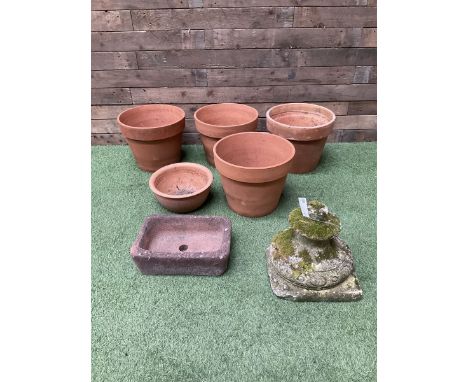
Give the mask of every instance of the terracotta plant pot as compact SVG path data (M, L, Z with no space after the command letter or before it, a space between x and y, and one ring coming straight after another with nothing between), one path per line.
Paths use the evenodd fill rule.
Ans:
M164 166L152 174L149 180L149 186L159 203L169 210L179 213L183 213L192 211L198 208L204 203L208 196L213 180L213 175L209 169L201 165L194 163L182 162Z
M207 161L214 166L213 151L213 147L218 140L232 134L256 130L258 121L258 113L256 109L246 105L234 103L222 103L209 105L199 108L194 114L195 124L197 131L201 134L201 138L204 148Z
M331 133L336 117L332 111L319 105L303 103L290 103L275 106L269 109L266 114L267 129L274 134L287 139L295 145L296 152L290 172L293 173L305 173L314 170L319 163L327 137Z
M154 105L143 105L128 109L119 114L117 120L122 133L126 139L133 153L138 167L145 171L154 171L168 164L174 163L180 160L181 154L182 132L185 126L185 114L183 110L175 106L162 104L156 104Z
M237 213L244 216L255 217L267 215L276 209L295 153L294 146L287 140L278 136L262 132L245 132L227 136L216 143L213 150L216 168L220 173L223 188L230 208Z

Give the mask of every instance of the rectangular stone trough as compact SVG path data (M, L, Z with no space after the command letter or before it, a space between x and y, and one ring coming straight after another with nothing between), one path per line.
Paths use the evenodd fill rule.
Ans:
M152 215L146 218L130 251L134 262L142 273L148 275L220 275L226 271L229 259L231 235L231 222L226 217L185 215Z

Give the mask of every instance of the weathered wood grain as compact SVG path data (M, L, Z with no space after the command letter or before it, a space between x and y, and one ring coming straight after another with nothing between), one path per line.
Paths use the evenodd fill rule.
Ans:
M289 68L258 68L236 69L207 69L208 86L250 86L308 84L352 84L355 76L355 68L352 66L337 66L333 67L311 67Z
M361 46L366 47L377 47L377 29L375 28L362 28Z
M125 145L127 144L124 138L120 133L116 134L112 134L107 133L103 134L91 134L91 144L94 145Z
M92 70L134 69L138 69L136 54L135 52L91 52L91 64Z
M149 9L172 8L189 8L189 0L92 0L91 5L92 10L117 10L124 9L128 10L135 9Z
M236 50L211 50L195 49L193 50L141 51L136 53L139 67L143 69L148 68L162 67L175 68L232 68L255 67L292 67L297 66L297 51L293 51L288 49L243 49L242 51Z
M109 11L91 11L91 31L129 31L133 30L131 15L129 10Z
M176 8L174 9L204 7L208 8L247 7L286 6L325 6L329 7L342 6L357 6L376 5L376 0L92 0L91 5L93 10L147 9L165 9Z
M95 105L91 107L91 118L96 120L103 119L116 119L119 113L127 109L136 106L134 105ZM349 102L318 102L317 104L324 106L330 109L338 116L347 115ZM187 119L193 119L194 112L199 108L207 104L173 104L184 110ZM259 117L265 117L266 111L278 103L250 103L246 105L254 107L259 113Z
M296 7L294 15L294 27L324 28L357 27L376 27L377 21L377 15L376 8L370 7Z
M92 32L92 41L91 45L92 51L127 51L150 50L183 49L201 49L205 47L203 30L172 30L170 31L139 31L117 32Z
M126 88L107 88L105 89L91 89L91 99L92 105L101 104L109 105L116 104L132 104L132 99L130 89Z
M361 42L361 35L363 31L372 28L295 28L274 28L270 29L214 29L205 31L205 47L211 49L228 49L251 48L307 48L330 47L373 47L373 39L369 36L370 31L366 33L365 39Z
M204 7L252 7L275 6L325 6L329 7L334 6L366 6L369 0L234 0L203 0Z
M111 134L120 132L120 129L117 122L116 123L116 119L99 119L97 120L92 120L91 123L91 132L94 134L98 134L107 133Z
M376 100L376 86L373 84L354 84L350 85L303 85L281 86L243 87L201 87L188 89L186 88L138 88L130 89L134 104L153 103L161 102L168 103L208 103L231 102L249 103L256 102L305 102L338 101Z
M91 106L91 120L111 119L115 119L121 112L130 108L135 105L95 105Z
M366 142L377 141L377 130L373 130L369 129L370 130L341 130L341 134L339 140L341 142Z
M343 142L352 142L373 141L377 140L377 130L334 130L329 136L326 143ZM123 136L119 133L104 133L100 134L91 134L91 141L92 145L110 145L108 144L126 145L126 142ZM182 144L201 144L199 133L184 133L182 136Z
M133 25L135 30L160 30L183 29L211 29L224 28L228 25L231 28L270 28L293 27L294 7L263 7L251 8L206 8L184 9L137 10L131 11L132 15Z
M355 129L360 130L371 130L377 128L377 117L374 115L358 115L354 116L337 116L334 129L341 130ZM92 120L91 131L93 134L110 133L120 133L120 128L115 118L113 119L102 119ZM197 132L194 119L186 118L184 133L195 133ZM266 124L266 119L263 117L258 119L258 124L257 131L267 131Z
M127 144L124 137L119 133L97 133L91 135L91 145L125 145ZM200 137L198 133L184 133L182 136L182 144L186 145L187 144L200 144L201 142Z
M334 128L340 130L346 130L350 129L361 130L377 129L377 115L349 115L347 116L337 116Z
M140 69L163 68L264 68L310 66L330 66L377 65L376 48L313 48L311 49L245 49L239 50L233 49L223 50L219 49L211 50L196 49L190 50L174 50L142 51L136 52L138 65Z
M93 71L91 84L93 88L126 87L153 87L176 86L206 86L207 82L206 75L206 69L164 69L150 70L120 70L98 71Z
M366 115L377 114L377 102L375 101L357 101L355 102L350 102L348 108L348 114L351 115L358 115L362 114Z
M357 66L355 72L354 76L353 83L376 83L377 81L377 73L376 66Z
M313 49L302 49L297 51L298 56L297 61L298 66L334 66L357 65L375 65L377 61L376 52L376 48L317 48Z

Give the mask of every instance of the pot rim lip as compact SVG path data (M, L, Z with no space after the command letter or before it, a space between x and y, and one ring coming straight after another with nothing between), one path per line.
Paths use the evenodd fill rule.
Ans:
M178 200L184 199L188 199L192 197L200 194L210 188L213 182L213 175L211 171L206 167L197 163L187 162L179 162L164 166L154 172L150 177L149 182L149 186L152 192L159 196L169 199ZM154 184L155 179L162 174L172 170L179 167L184 168L196 168L200 170L205 173L208 177L207 184L193 193L189 194L181 195L174 195L165 193L159 190Z
M318 129L329 126L330 124L335 122L336 118L336 114L330 109L323 106L312 103L307 103L303 102L301 103L287 103L276 105L267 110L266 115L266 120L270 119L272 121L276 124L283 128L307 129ZM271 111L278 107L285 106L303 106L305 105L311 105L316 107L319 109L325 110L332 114L332 119L322 124L313 126L301 126L281 123L271 116Z
M174 125L179 123L185 119L185 111L179 107L174 105L166 104L145 104L143 105L137 105L133 107L124 110L118 114L117 119L118 123L122 126L129 129L136 130L147 131L151 129L160 129L165 127ZM138 109L157 109L162 106L172 108L176 110L181 112L182 114L181 118L175 119L173 122L161 125L149 126L135 126L129 125L121 121L121 116L125 113Z
M248 105L240 103L230 102L220 103L210 104L203 106L197 109L194 114L194 120L201 123L205 124L207 126L214 128L232 128L240 126L244 126L250 124L254 122L258 119L259 115L258 111L254 108ZM240 124L228 124L224 125L216 124L216 125L208 123L199 118L197 113L203 109L210 108L215 108L220 105L238 105L244 108L249 109L255 112L256 116L252 119Z
M227 166L244 170L267 170L277 168L282 166L292 161L295 155L295 148L293 144L289 140L278 135L266 132L260 132L256 131L254 132L242 132L234 134L229 135L221 139L214 145L213 150L214 157ZM292 154L288 159L278 163L270 166L254 167L248 167L244 166L236 165L223 159L218 155L217 150L218 146L223 140L227 140L231 137L239 135L244 135L246 134L265 135L275 137L272 139L278 139L284 143L292 149Z

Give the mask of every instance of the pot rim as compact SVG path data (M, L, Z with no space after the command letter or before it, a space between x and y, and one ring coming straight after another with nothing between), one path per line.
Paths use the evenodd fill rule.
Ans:
M117 120L120 125L129 129L135 130L146 131L150 129L158 129L173 125L181 122L185 117L185 111L179 107L173 105L167 104L147 104L143 105L138 105L124 110L117 115ZM122 115L128 112L139 109L159 109L160 107L171 108L178 111L182 113L181 119L179 118L170 123L166 124L150 126L144 126L146 127L128 125L121 120Z
M260 132L257 131L253 132L243 132L232 134L220 139L216 143L213 148L213 153L216 158L221 162L227 166L239 169L246 170L265 170L277 168L282 166L292 161L295 155L295 149L294 145L285 138L278 135L273 134L266 132ZM248 134L254 134L258 136L261 134L267 136L275 137L272 139L280 139L279 141L284 143L289 146L292 150L292 155L289 156L288 159L270 166L256 167L250 166L248 167L244 166L236 165L223 159L218 155L217 150L219 144L223 141L235 136L241 135L245 135Z
M330 109L323 106L312 103L307 103L304 102L300 103L287 103L276 105L267 110L266 115L266 120L270 119L276 124L283 128L287 128L304 129L304 130L311 129L320 129L324 127L328 127L331 124L335 122L336 118L336 114ZM313 126L301 126L281 123L271 116L271 112L280 107L289 106L303 106L305 105L310 106L314 106L319 109L324 110L328 113L332 113L332 119L322 124ZM304 110L297 110L298 112L302 112ZM293 109L289 111L294 111Z
M202 165L196 163L188 162L180 162L167 165L162 167L153 173L150 177L149 182L149 186L152 192L159 196L169 199L175 200L188 199L194 196L198 195L202 193L212 186L213 179L213 175L211 171L206 167ZM154 182L158 176L171 170L178 167L187 169L190 168L195 168L200 170L208 176L207 184L195 192L190 194L181 195L177 195L167 194L159 190L154 184Z
M230 102L225 102L223 103L209 104L201 107L196 110L194 114L194 120L204 124L212 128L232 128L236 127L243 126L254 123L258 119L259 115L257 110L251 106L240 103ZM198 114L201 110L206 109L216 108L221 105L234 105L241 106L242 108L250 110L255 113L255 117L248 121L241 124L227 124L223 125L217 124L216 125L208 123L198 117Z

